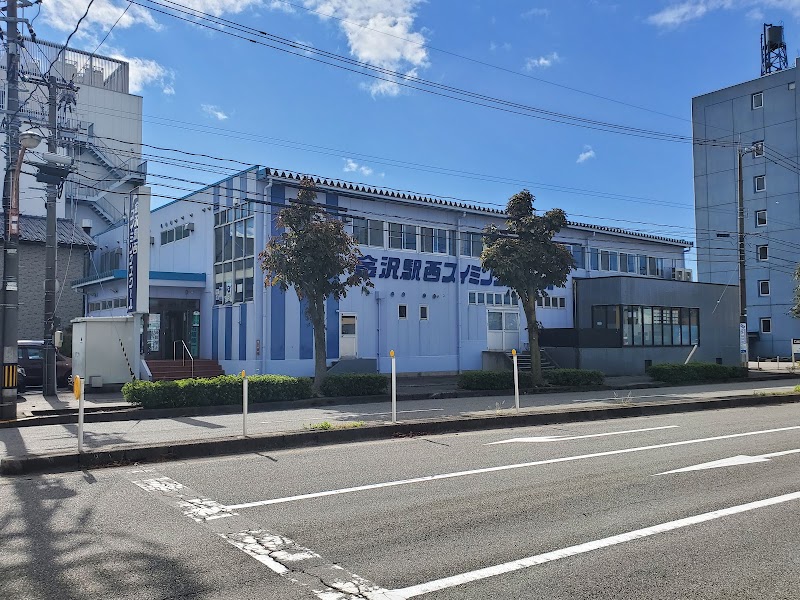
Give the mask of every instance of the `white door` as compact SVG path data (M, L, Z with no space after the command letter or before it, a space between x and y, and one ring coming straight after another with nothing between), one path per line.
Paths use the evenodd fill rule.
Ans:
M357 316L353 314L340 314L340 358L352 358L357 356Z
M513 349L519 350L519 344L520 340L519 331L519 312L515 310L487 310L488 325L487 338L487 345L489 350L500 351L509 351Z

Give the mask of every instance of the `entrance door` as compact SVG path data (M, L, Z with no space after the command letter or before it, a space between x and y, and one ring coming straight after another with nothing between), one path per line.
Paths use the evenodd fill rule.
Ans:
M357 316L352 314L342 314L340 317L340 357L345 358L353 358L357 356Z
M520 336L519 335L519 312L515 310L487 310L488 323L487 340L488 349L496 351L509 351L513 349L519 349Z

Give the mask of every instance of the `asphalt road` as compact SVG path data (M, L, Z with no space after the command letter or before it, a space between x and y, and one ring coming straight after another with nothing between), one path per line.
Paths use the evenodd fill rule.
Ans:
M137 444L169 443L190 440L219 438L242 435L242 416L234 415L187 417L152 420L136 420L85 424L85 447L94 450ZM621 403L658 402L792 391L799 380L700 385L621 391L597 391L530 395L521 397L521 408L534 411L542 409L617 406ZM387 421L390 417L390 403L343 405L250 413L247 432L251 435L299 430L325 422L336 424L358 421L373 422ZM77 450L77 424L0 429L0 457ZM398 404L398 420L438 419L448 416L477 413L509 411L514 409L514 396L486 397L403 401Z
M269 600L370 598L374 600L441 599L798 599L800 587L800 406L794 404L424 437L63 474L0 479L0 598L30 599L169 598L223 599L260 598Z

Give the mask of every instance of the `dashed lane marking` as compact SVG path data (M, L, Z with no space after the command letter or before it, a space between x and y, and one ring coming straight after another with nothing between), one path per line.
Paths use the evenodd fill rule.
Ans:
M655 431L669 429L678 428L678 425L664 426L603 433L573 436L544 436L515 438L488 443L483 445L495 445L513 443L541 443L573 440L622 435L626 434Z

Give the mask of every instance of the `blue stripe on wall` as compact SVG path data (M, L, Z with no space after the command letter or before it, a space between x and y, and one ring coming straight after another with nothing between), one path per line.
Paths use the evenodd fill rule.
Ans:
M219 356L218 348L219 334L219 322L220 314L219 307L214 306L212 310L212 356L211 356L213 360L218 360Z
M247 200L248 186L248 176L249 175L245 174L240 177L240 202L244 202Z
M339 359L339 302L332 297L326 298L326 354L328 359Z
M218 209L219 207L220 201L219 186L214 186L213 191L213 201L214 209Z
M271 286L270 291L270 322L271 326L270 347L270 359L275 360L285 360L286 318L285 312L286 294L276 286ZM285 185L273 185L271 189L271 196L270 201L274 204L271 208L272 216L270 227L271 235L277 235L280 231L276 224L275 214L281 209L275 204L285 204Z
M313 358L313 327L306 315L306 310L308 306L308 301L304 299L300 301L300 312L301 310L299 325L299 359L309 359Z
M232 318L233 306L226 306L225 309L224 342L224 360L232 360Z
M239 343L239 360L247 360L247 313L248 303L244 303L240 305Z
M229 207L233 206L233 179L231 178L225 182L226 188L226 206Z

